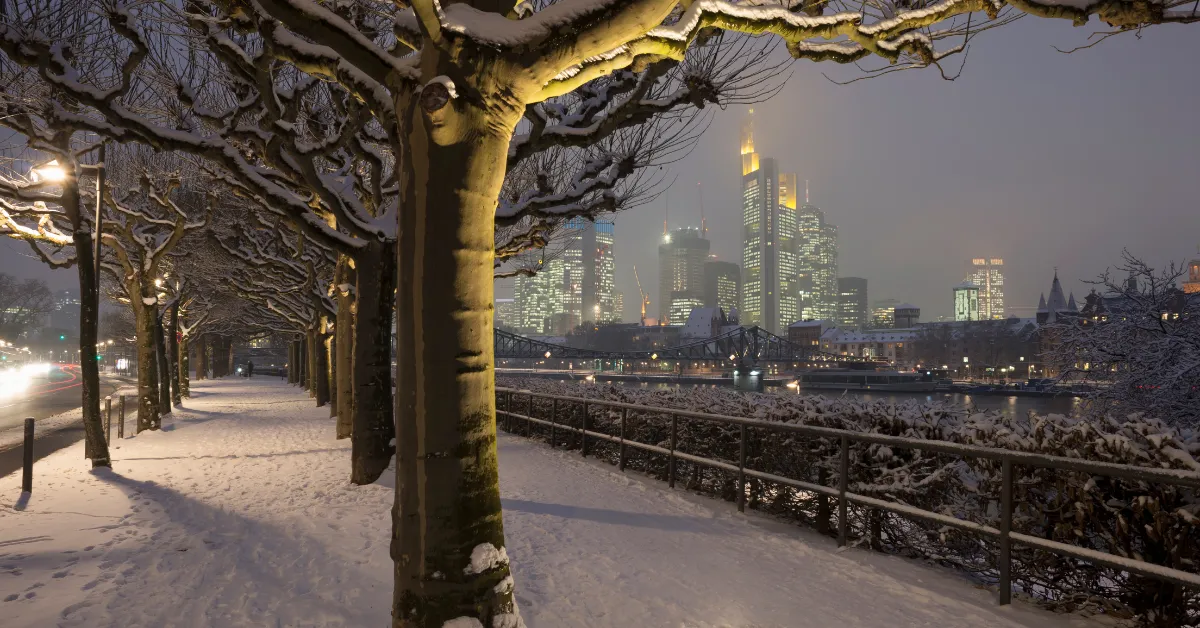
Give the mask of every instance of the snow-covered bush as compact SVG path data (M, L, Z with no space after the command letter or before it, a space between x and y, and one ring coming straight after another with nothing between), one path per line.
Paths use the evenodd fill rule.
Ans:
M938 404L867 402L854 398L744 393L725 388L646 389L501 377L499 386L576 397L976 445L1148 467L1200 470L1200 437L1154 419L1115 420L1032 414L1018 418ZM1200 540L1196 524L1199 505L1192 489L1017 465L1016 471L1014 531L1185 570L1200 570ZM849 487L852 492L902 503L999 528L1001 463L917 450L851 443ZM1200 592L1016 545L1013 551L1014 587L1040 602L1060 610L1099 609L1155 626L1200 626ZM956 567L987 583L995 583L997 546L992 540L936 525L851 506L851 537L870 547ZM752 428L747 431L747 468L834 487L840 460L837 440ZM746 498L749 507L827 530L836 530L836 501L771 482L751 480ZM679 417L676 446L679 451L736 464L739 456L739 427ZM728 501L737 498L736 474L677 460L677 483ZM664 414L629 411L626 439L668 448L671 422ZM667 475L666 456L627 448L627 466L663 478ZM588 429L616 436L620 434L620 409L590 407ZM582 427L582 406L559 401L557 423ZM592 438L588 453L616 464L618 446ZM579 447L579 435L558 429L554 441L557 447ZM535 417L549 419L553 402L539 399L532 404ZM515 394L513 412L527 414L529 397ZM548 439L550 430L534 425L532 435ZM528 427L516 420L511 430L526 434ZM497 400L502 411L507 399Z

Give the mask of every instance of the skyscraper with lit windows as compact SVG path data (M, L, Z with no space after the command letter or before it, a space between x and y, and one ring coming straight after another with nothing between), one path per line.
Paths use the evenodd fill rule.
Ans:
M999 258L974 258L971 263L971 267L965 281L975 285L979 287L979 320L997 320L1005 318L1004 295L1003 259Z
M832 321L837 318L839 301L837 281L838 270L837 227L827 222L824 212L810 202L806 185L804 204L796 212L797 232L797 244L798 286L800 319L827 320Z
M797 318L799 311L797 296L796 215L797 179L794 174L780 174L775 160L770 158L760 159L754 145L753 110L751 109L741 135L743 231L742 284L740 319L743 325L756 325L776 334L782 333Z

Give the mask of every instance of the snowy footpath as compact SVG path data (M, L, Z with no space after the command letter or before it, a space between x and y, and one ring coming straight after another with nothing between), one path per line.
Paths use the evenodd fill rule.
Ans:
M349 442L335 440L333 421L299 390L275 380L228 379L193 382L191 399L164 422L164 431L125 439L113 450L114 470L95 473L87 470L80 443L50 455L36 465L33 496L19 499L19 472L0 479L0 624L6 627L388 626L391 591L391 566L388 549L393 480L389 473L374 486L349 485ZM500 437L501 484L508 551L513 562L520 608L530 628L714 628L1097 627L1098 621L1050 614L1020 604L997 608L993 595L948 572L856 549L839 552L831 540L764 517L738 514L732 505L709 500L523 439Z

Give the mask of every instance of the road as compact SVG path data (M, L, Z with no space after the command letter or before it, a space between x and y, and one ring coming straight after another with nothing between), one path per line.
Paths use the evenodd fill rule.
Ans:
M26 417L32 417L37 421L80 408L82 379L77 365L52 365L49 375L35 377L26 389L0 397L0 431L18 427ZM83 439L83 428L80 424L47 433L36 429L35 460ZM21 446L0 450L0 478L21 468ZM129 381L101 376L101 398L111 394Z

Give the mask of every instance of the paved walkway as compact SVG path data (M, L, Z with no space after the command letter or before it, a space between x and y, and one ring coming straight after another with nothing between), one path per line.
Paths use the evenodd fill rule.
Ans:
M276 380L227 379L196 382L186 410L176 410L161 433L146 433L120 443L112 473L88 472L78 443L46 457L36 467L34 495L18 500L19 473L0 478L0 615L6 628L57 626L104 627L389 626L391 566L388 550L393 483L389 475L373 486L353 487L347 483L349 442L334 440L334 421L299 391ZM1051 615L1025 606L996 607L993 596L948 572L858 550L838 552L830 540L754 515L742 516L729 504L697 497L528 440L500 437L501 484L509 555L512 559L522 613L530 628L717 628L1095 627L1095 622Z

